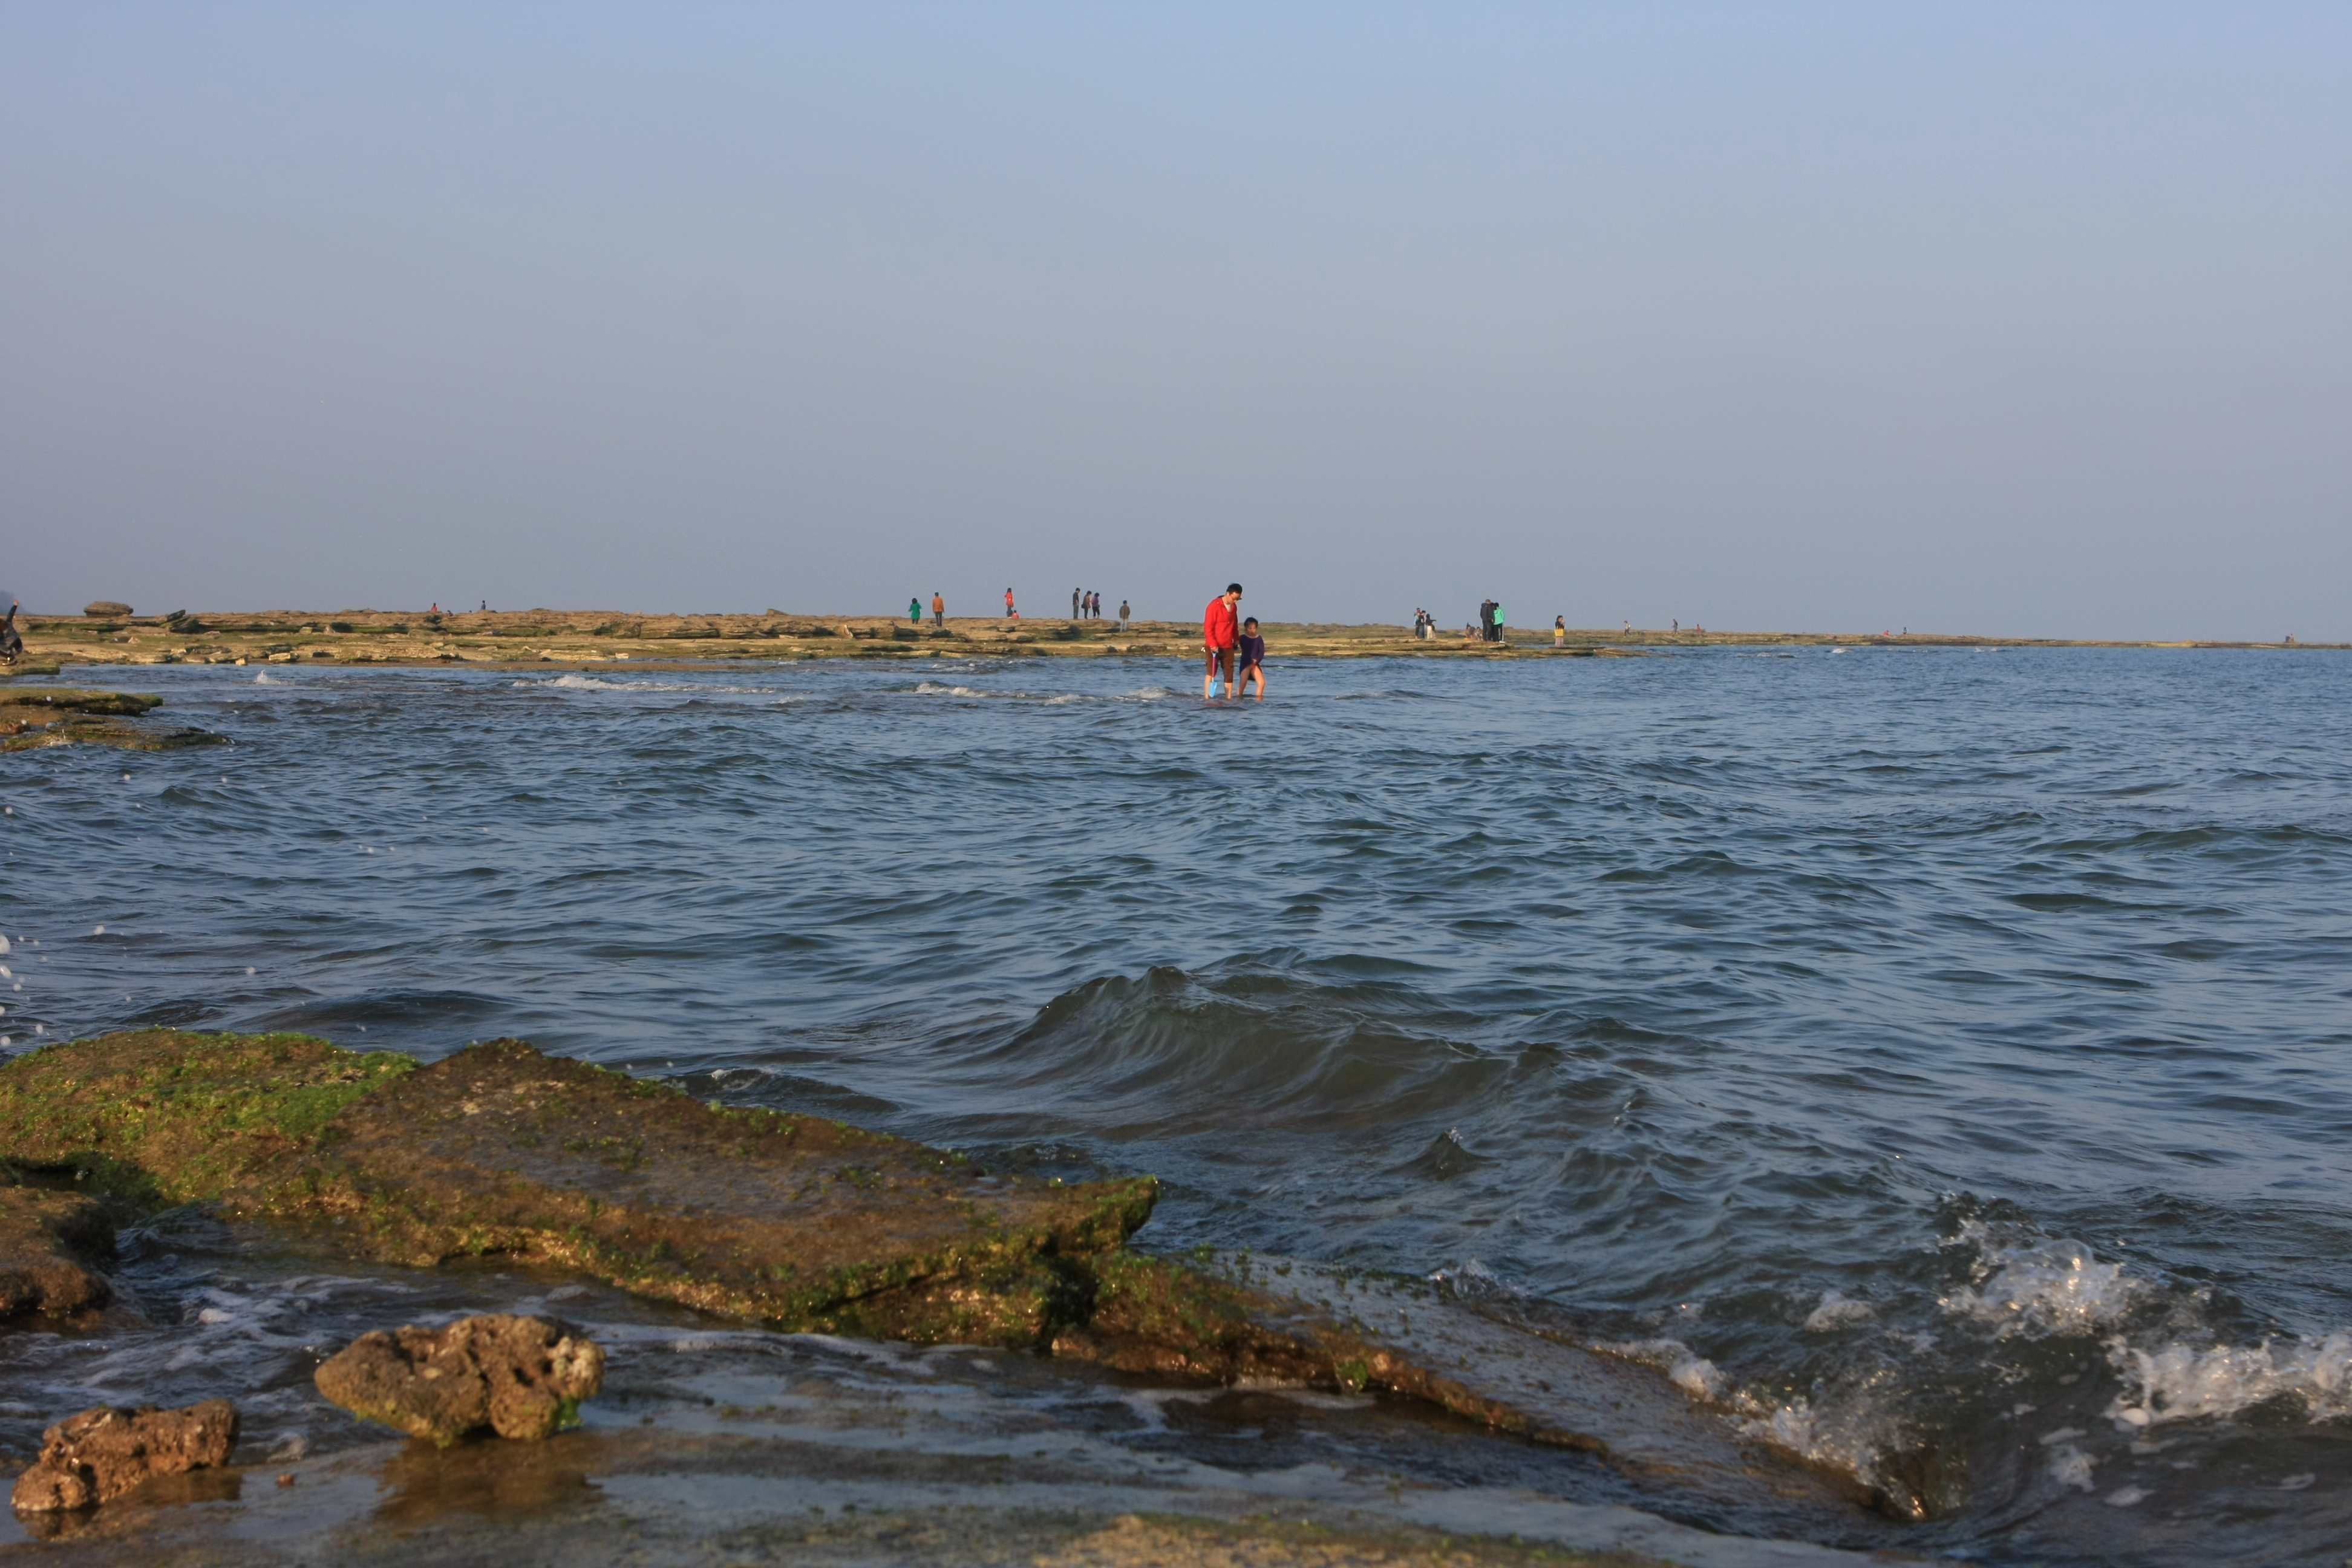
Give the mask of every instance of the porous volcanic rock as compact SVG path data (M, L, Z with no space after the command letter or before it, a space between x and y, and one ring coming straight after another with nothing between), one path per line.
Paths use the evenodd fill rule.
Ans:
M46 1429L38 1460L16 1481L11 1502L18 1511L36 1513L86 1508L118 1497L153 1477L224 1465L235 1446L239 1427L238 1413L230 1403L215 1399L181 1409L91 1407Z
M466 1318L439 1330L414 1326L368 1332L322 1364L314 1378L322 1395L355 1414L444 1446L487 1426L504 1438L543 1439L574 1420L578 1404L601 1389L604 1363L602 1349L568 1325L529 1316L483 1315Z
M112 1296L109 1283L89 1264L112 1256L114 1233L100 1205L79 1194L22 1187L0 1187L0 1319L28 1312L69 1312L104 1304Z

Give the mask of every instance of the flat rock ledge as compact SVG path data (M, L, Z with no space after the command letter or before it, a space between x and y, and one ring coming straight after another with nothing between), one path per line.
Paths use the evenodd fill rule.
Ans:
M161 750L220 742L222 737L193 728L157 728L136 721L163 702L153 695L77 689L0 686L0 751L16 751L79 743L110 745L127 750Z
M656 1298L792 1331L1033 1349L1160 1380L1223 1384L1261 1380L1333 1390L1382 1389L1427 1401L1497 1431L1669 1475L1698 1463L1772 1491L1851 1493L1851 1485L1759 1457L1704 1420L1654 1374L1569 1345L1552 1346L1541 1378L1509 1377L1540 1342L1520 1338L1496 1355L1367 1324L1274 1289L1127 1249L1158 1195L1150 1176L1068 1185L980 1169L958 1154L817 1117L702 1104L676 1089L499 1039L425 1065L394 1053L361 1054L302 1035L210 1035L155 1029L43 1047L0 1065L0 1173L89 1194L124 1218L191 1201L303 1227L357 1256L422 1267L489 1254L536 1261ZM425 1373L461 1352L413 1328L378 1341L320 1386L353 1410L437 1440L461 1415L391 1397L400 1363ZM1908 1489L1870 1500L1898 1517L1924 1517L1923 1502ZM506 1431L488 1394L482 1418Z
M601 1390L604 1359L599 1347L568 1325L530 1316L482 1315L466 1318L439 1330L414 1326L369 1332L321 1364L314 1378L323 1396L357 1415L445 1447L487 1427L506 1439L545 1439L576 1420L579 1403Z
M119 1497L152 1478L226 1465L240 1430L238 1414L231 1404L216 1399L177 1410L93 1406L46 1429L37 1462L16 1479L12 1495L12 1506L21 1513L43 1514L86 1509Z

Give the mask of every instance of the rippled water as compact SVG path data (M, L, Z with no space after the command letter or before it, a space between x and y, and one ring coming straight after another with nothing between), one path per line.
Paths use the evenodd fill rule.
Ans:
M1251 1250L1427 1278L1653 1363L1722 1422L1858 1473L1910 1465L1948 1514L1904 1531L1858 1520L1844 1539L2011 1560L2342 1563L2352 1543L2352 668L2325 653L1806 650L1617 660L1276 662L1274 700L1212 708L1171 661L844 661L679 673L142 669L121 679L236 744L173 754L33 752L0 761L8 974L1 1027L15 1046L131 1025L294 1028L429 1055L507 1034L740 1100L822 1111L1065 1175L1150 1170L1170 1184L1146 1243Z

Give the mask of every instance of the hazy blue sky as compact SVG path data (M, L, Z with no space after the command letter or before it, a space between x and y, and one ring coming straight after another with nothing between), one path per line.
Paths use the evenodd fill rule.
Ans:
M2352 638L2352 5L136 5L0 4L0 584L39 608L467 605L878 611L942 588L959 613L992 607L1008 584L1044 613L1084 585L1151 614L1190 614L1233 575L1262 616L1462 622L1492 593L1515 621L2087 635Z

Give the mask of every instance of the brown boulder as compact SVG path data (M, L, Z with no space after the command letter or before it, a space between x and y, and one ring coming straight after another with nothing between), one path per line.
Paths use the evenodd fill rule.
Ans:
M16 1479L12 1499L15 1509L27 1513L87 1508L121 1495L152 1478L225 1464L236 1441L240 1419L233 1405L215 1399L182 1409L93 1407L46 1429L37 1462Z
M95 601L86 605L83 613L86 616L100 617L128 617L133 613L131 607L126 604L113 601Z
M86 1264L112 1255L114 1242L112 1228L98 1203L79 1194L19 1187L0 1187L0 1318L37 1311L66 1312L102 1305L112 1294L106 1279Z
M325 1397L362 1416L445 1446L486 1426L506 1438L538 1439L549 1436L575 1419L577 1405L601 1388L604 1357L600 1348L565 1324L526 1316L487 1315L466 1318L439 1330L412 1326L365 1334L319 1367L315 1383Z

